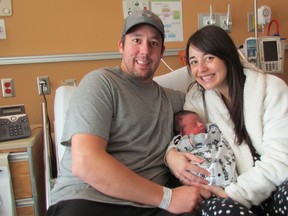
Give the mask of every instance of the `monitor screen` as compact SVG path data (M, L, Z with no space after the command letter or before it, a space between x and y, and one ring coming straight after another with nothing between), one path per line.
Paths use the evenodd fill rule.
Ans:
M278 61L277 44L277 42L275 41L264 41L263 44L264 57L264 61Z

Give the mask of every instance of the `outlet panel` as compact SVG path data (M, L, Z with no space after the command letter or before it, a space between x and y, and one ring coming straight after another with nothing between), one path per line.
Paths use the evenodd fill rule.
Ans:
M47 76L38 76L37 79L38 93L39 95L43 95L44 93L44 95L51 94L50 84L49 77Z
M6 79L1 79L2 94L3 98L15 97L14 81L13 78L4 78Z
M206 13L201 13L199 14L198 15L198 29L200 29L208 25L213 25L213 23L210 23L211 21L210 15ZM215 17L214 13L213 16L214 17L212 17L214 21L216 20Z
M217 14L217 20L218 24L216 24L224 30L228 32L231 32L232 30L232 22L230 19L229 22L230 22L227 26L227 13L225 14L226 13L222 13L224 14L221 13Z
M215 25L220 27L224 30L231 33L232 25L231 19L230 22L231 22L230 25L226 25L227 15L227 13L214 13L212 17L214 22L215 23L211 23L211 21L210 14L206 13L199 13L198 16L198 29L200 29L208 25Z

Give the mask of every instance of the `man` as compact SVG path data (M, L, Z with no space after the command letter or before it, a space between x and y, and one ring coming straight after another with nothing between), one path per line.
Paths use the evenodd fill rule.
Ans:
M126 215L173 215L185 212L192 212L201 199L199 187L192 187L182 186L171 190L173 177L164 163L164 155L168 144L173 135L173 114L182 109L184 98L182 93L160 87L153 79L154 74L159 64L165 49L164 44L164 27L162 21L153 13L147 10L131 15L126 19L121 39L118 44L122 59L120 67L99 69L88 74L82 79L75 92L68 111L63 136L63 144L68 146L61 162L61 171L52 192L52 204L46 215L65 215L69 216L84 215Z

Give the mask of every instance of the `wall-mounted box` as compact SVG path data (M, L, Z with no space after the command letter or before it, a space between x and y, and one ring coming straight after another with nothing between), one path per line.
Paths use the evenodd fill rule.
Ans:
M0 3L0 16L11 16L12 14L12 0L1 0Z
M131 13L136 12L143 10L150 10L150 0L122 0L123 8L123 12L124 18L125 18L131 14Z
M209 13L199 13L198 16L198 29L200 29L208 25L215 25L220 27L224 30L228 32L231 32L232 30L232 25L231 18L227 19L227 13L213 13L211 17ZM228 20L228 24L227 22Z

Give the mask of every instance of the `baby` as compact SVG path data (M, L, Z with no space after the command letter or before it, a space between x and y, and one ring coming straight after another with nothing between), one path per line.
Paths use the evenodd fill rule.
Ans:
M174 147L179 151L186 152L190 152L205 159L205 162L197 165L202 167L206 169L210 172L210 176L203 176L198 173L194 173L208 180L210 185L215 185L223 187L223 188L228 185L235 180L237 176L235 158L234 154L229 144L225 139L222 134L217 125L213 124L205 124L204 122L197 113L190 111L183 110L175 114L174 119L174 130L178 135L173 138L169 145L169 149Z

